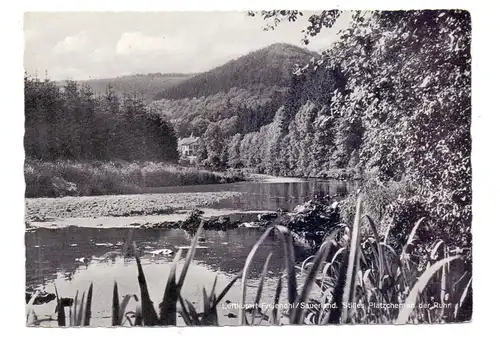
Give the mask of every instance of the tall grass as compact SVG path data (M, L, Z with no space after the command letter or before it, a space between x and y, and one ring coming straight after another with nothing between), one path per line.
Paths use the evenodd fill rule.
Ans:
M140 164L136 163L110 162L77 162L66 160L61 160L53 162L44 162L33 160L27 160L25 164L26 197L58 197L66 195L75 195L82 196L112 194L123 194L136 193L146 188L157 187L223 183L241 180L241 176L236 173L219 173L165 163L158 163L148 162Z
M385 323L403 324L410 323L438 323L459 321L459 314L466 298L472 291L472 278L468 271L459 273L462 255L448 248L441 239L429 244L419 243L417 233L418 228L425 220L421 219L414 226L399 255L378 232L378 226L370 217L362 214L362 197L358 196L356 205L355 220L351 226L341 224L328 235L316 254L305 260L300 267L295 265L293 237L290 229L280 225L268 227L252 248L240 273L229 283L219 295L215 294L216 279L209 293L203 288L203 312L198 312L192 303L181 294L188 270L195 254L197 242L203 226L201 222L186 254L182 269L177 279L177 268L183 253L182 248L177 252L168 275L164 295L157 312L149 295L146 279L131 235L125 246L125 251L131 250L137 265L140 296L126 295L120 303L116 282L113 290L112 315L112 325L176 326L178 312L186 325L219 325L218 304L227 293L241 277L240 305L238 315L239 325L259 325L263 320L257 321L257 308L252 309L249 318L244 305L260 303L271 254L265 260L260 277L254 302L247 302L248 273L255 255L268 236L275 233L283 246L285 271L278 279L273 304L284 303L289 311L282 314L287 316L290 324L330 324ZM77 325L89 325L92 284L85 304L75 296L72 324ZM277 325L282 324L278 307L274 307L267 322ZM125 313L126 305L135 298L137 311ZM65 313L59 306L58 317L60 325L65 325ZM28 314L28 324L36 324L36 317L32 309ZM282 287L287 287L286 299L280 300ZM369 234L363 236L360 229L367 226ZM300 287L297 281L298 276L303 277ZM80 305L77 311L77 301Z

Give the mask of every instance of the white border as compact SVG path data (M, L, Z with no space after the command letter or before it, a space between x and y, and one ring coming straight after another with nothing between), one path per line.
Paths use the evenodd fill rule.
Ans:
M473 100L473 179L474 311L472 324L449 325L325 327L295 326L264 328L238 328L168 329L150 329L147 334L161 336L167 335L228 337L236 335L261 334L281 336L320 335L354 335L412 337L452 335L462 336L483 335L485 331L494 332L498 319L499 294L498 279L493 275L499 268L495 263L498 233L498 216L492 213L498 194L496 157L499 153L495 146L499 144L497 137L498 119L498 63L499 57L495 50L498 43L499 5L492 1L443 1L431 0L409 1L298 1L294 0L268 1L195 1L191 0L173 1L166 0L132 1L119 0L53 1L31 1L4 2L0 21L3 43L0 54L2 58L1 86L2 100L1 112L2 120L1 144L2 212L2 257L0 298L1 326L3 332L9 333L10 329L32 330L24 327L24 306L21 301L24 288L24 188L23 169L24 151L22 142L23 132L23 48L22 23L24 11L67 11L82 10L117 11L192 10L229 10L286 8L291 9L320 9L331 8L354 9L428 9L457 8L470 10L472 16ZM58 329L35 329L26 333L44 337L64 335L84 336L89 333L83 329L73 329L69 332ZM116 334L134 337L139 332L128 329L96 329L91 334L100 336Z

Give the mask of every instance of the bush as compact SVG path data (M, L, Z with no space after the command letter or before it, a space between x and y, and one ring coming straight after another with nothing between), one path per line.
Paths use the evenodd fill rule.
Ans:
M369 178L361 182L365 196L363 207L365 213L379 222L383 219L388 205L399 197L409 196L408 186L405 181L399 182L392 181L386 182L382 182L375 178ZM355 202L359 191L350 191L344 200L340 202L341 219L346 223L351 223L354 221L355 209Z

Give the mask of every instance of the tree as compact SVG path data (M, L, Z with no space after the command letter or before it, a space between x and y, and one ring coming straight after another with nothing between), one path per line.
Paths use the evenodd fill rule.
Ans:
M149 114L147 117L147 127L148 133L146 136L146 143L149 154L148 158L163 161L168 161L177 162L179 156L177 148L177 138L172 124L165 120L160 116L156 114Z
M266 140L266 144L264 145L262 157L263 159L263 164L265 172L270 174L277 175L281 174L280 163L280 158L283 156L282 151L282 141L284 137L286 132L285 127L285 110L282 106L276 113L273 121L270 125L264 138Z
M242 166L243 165L240 156L240 149L242 138L241 134L239 133L238 133L233 136L232 137L229 143L228 148L228 166L234 168L238 168Z
M203 136L203 141L206 145L207 155L207 160L206 164L214 168L219 169L225 166L225 152L224 141L221 129L217 123L211 123L207 128L207 129Z

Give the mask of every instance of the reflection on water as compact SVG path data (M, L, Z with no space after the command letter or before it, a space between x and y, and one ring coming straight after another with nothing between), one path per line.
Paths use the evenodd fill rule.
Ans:
M297 205L305 202L317 196L327 195L332 196L344 196L354 183L334 180L314 179L304 179L291 182L267 183L269 182L242 182L229 184L211 185L204 185L177 187L170 187L151 189L151 192L173 193L180 192L204 192L227 191L236 191L244 193L238 196L223 200L210 206L215 208L249 210L275 210L280 209L287 210L291 210Z
M33 286L43 284L48 280L54 279L60 273L64 273L66 279L70 280L79 267L102 262L114 263L116 259L122 257L122 246L129 233L129 229L117 228L104 229L92 228L69 227L58 229L46 229L42 228L26 233L26 285ZM202 235L207 241L200 244L201 248L196 252L195 261L215 271L220 271L227 274L235 274L242 269L247 255L262 233L261 229L239 228L234 230L224 231L205 231ZM170 262L174 256L153 252L162 249L169 249L175 253L179 247L189 246L191 242L191 236L182 230L174 229L152 229L144 230L136 229L134 235L141 257L147 261L156 263L161 262ZM279 269L282 258L282 254L277 239L269 238L264 243L255 258L257 270L269 253L273 252L275 264L271 263L270 270Z
M109 326L110 307L112 299L111 293L114 281L118 282L120 294L139 294L136 265L134 260L123 257L121 251L123 243L128 234L128 229L103 229L70 227L59 229L40 229L26 233L26 281L28 290L42 288L49 292L55 292L55 284L61 297L73 297L76 290L85 291L90 283L94 282L93 325ZM200 244L188 273L183 293L186 298L201 305L201 287L211 288L215 277L218 279L217 289L219 293L237 272L242 270L247 256L253 246L262 233L259 229L240 228L225 232L207 231L202 235L207 240ZM151 296L157 306L163 294L173 255L164 254L190 244L191 237L182 230L159 230L136 230L134 235L140 253ZM270 263L266 289L263 300L271 302L276 284L275 280L283 268L283 254L277 239L269 238L264 243L256 255L250 271L249 294L254 295L258 276L267 255L272 252L273 258ZM35 307L37 315L43 317L53 314L55 302ZM239 301L239 282L223 299L235 302ZM226 324L237 324L226 316L232 310L220 308L223 314L222 322Z
M92 309L92 326L109 326L113 283L118 282L120 295L139 294L135 261L122 257L122 246L129 233L127 228L87 228L71 226L59 229L38 229L26 233L26 285L28 290L43 288L48 292L54 292L56 286L61 297L73 297L77 290L84 291L94 282L94 299ZM238 228L227 232L207 231L202 234L205 240L197 251L193 263L190 267L182 293L197 306L201 303L202 287L210 289L216 276L218 281L216 289L219 294L224 287L243 267L248 254L262 233L261 229ZM248 182L233 184L169 188L170 192L180 191L189 192L233 190L244 192L241 196L221 201L209 207L219 209L264 210L291 209L317 195L344 195L347 188L346 184L334 181L308 180L303 182L283 183L258 183ZM178 247L188 246L191 242L191 236L182 230L153 229L143 230L136 229L134 236L141 257L151 296L157 307L162 297L173 257ZM278 239L268 237L257 252L250 270L248 294L251 302L255 293L259 275L268 253L273 253L262 301L271 303L275 293L276 279L283 270L283 252ZM239 302L241 284L237 282L224 299L221 306L227 301ZM35 310L40 318L54 314L53 303L37 306ZM221 307L220 323L229 325L237 324L237 319L227 317L233 310ZM54 325L51 321L45 325Z

